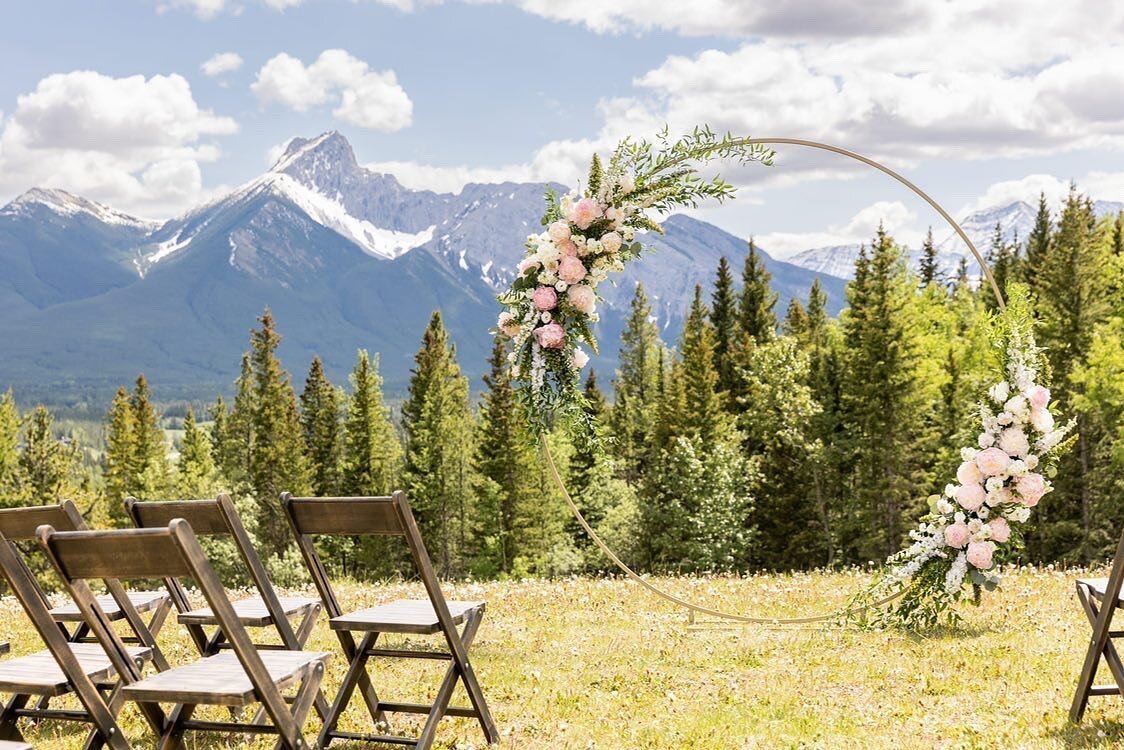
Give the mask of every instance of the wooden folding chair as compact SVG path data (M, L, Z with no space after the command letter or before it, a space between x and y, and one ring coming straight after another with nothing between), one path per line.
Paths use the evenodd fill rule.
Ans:
M0 572L48 649L34 654L13 658L0 663L0 692L13 694L11 700L0 709L0 750L28 748L17 724L18 718L52 719L92 724L92 729L84 747L90 750L107 746L113 750L129 750L130 746L115 720L122 704L114 661L98 643L71 643L49 612L42 591L15 546L0 533ZM27 707L33 696L54 697L71 693L76 696L83 709L52 709ZM152 650L143 646L126 647L122 644L121 658L139 673L144 661L151 657Z
M128 497L125 504L127 512L137 528L166 528L174 518L182 518L188 522L197 536L229 536L260 595L231 602L242 627L254 628L274 627L280 636L281 645L255 644L258 649L301 650L307 642L321 610L320 602L316 598L278 596L230 497L225 493L212 500L142 502ZM209 637L203 626L217 626L219 622L210 608L193 609L185 589L179 580L172 578L164 581L178 612L178 622L186 626L201 656L210 656L230 645L221 627L216 627ZM321 693L317 693L315 707L321 719L327 715L327 702ZM295 630L291 618L297 622Z
M327 748L334 739L401 744L425 750L432 746L439 721L446 715L477 718L489 743L496 743L500 737L467 654L484 614L485 602L446 602L404 492L388 497L322 498L296 498L288 493L282 494L282 504L301 551L349 664L345 679L333 703L318 740L320 748ZM402 600L347 614L343 613L312 540L316 535L379 535L404 536L429 600ZM446 660L450 662L432 705L390 702L379 699L366 670L368 659L378 657ZM420 737L338 731L337 724L358 686L375 724L386 722L386 713L411 713L428 715ZM430 651L376 648L376 641L382 633L442 634L449 651ZM458 679L464 684L472 707L448 706ZM458 634L456 625L464 623L463 630ZM354 634L362 634L358 646Z
M12 542L35 539L35 529L41 525L49 525L61 530L85 530L87 526L80 512L71 500L64 500L56 505L17 507L0 509L0 531ZM138 612L152 612L145 629L154 636L158 635L171 609L172 601L166 592L159 591L130 591L126 594ZM59 623L69 641L91 643L97 642L89 634L74 603L70 602L52 607L45 593L40 589L42 600L48 607L54 620ZM125 614L117 604L111 593L99 596L99 601L110 620L117 621L125 619ZM65 626L68 622L74 625L74 631L68 631ZM126 641L136 641L132 636L127 636Z
M1089 697L1105 695L1124 695L1124 665L1112 640L1124 635L1124 631L1111 629L1113 616L1118 608L1124 607L1121 590L1124 585L1124 534L1122 534L1108 578L1080 579L1076 582L1077 596L1092 627L1092 633L1070 712L1070 720L1075 723L1081 720L1087 707ZM1095 680L1102 655L1107 664L1115 684L1111 685L1094 685Z
M323 676L329 653L286 650L256 650L188 522L178 518L162 529L58 532L47 526L38 530L40 545L65 581L86 622L113 659L124 684L120 695L158 718L160 728L156 746L162 750L182 747L184 732L195 731L277 734L276 749L305 750L309 747L301 732ZM87 585L87 580L106 577L127 580L191 577L197 584L230 644L230 650L144 678L128 661L125 647ZM194 720L192 716L198 705L244 706L260 702L273 724ZM298 684L290 706L281 691ZM117 603L135 615L135 610L125 598ZM176 704L169 714L165 714L159 704Z

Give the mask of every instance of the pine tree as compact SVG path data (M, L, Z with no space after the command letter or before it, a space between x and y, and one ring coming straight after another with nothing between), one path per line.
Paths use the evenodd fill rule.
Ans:
M129 393L124 387L120 387L111 405L106 432L106 451L103 469L106 503L109 518L118 526L126 525L128 520L124 512L123 502L126 497L135 495L140 492L135 471L138 465L136 438L136 419Z
M257 397L255 379L249 353L244 353L241 360L240 373L236 381L236 393L229 416L225 426L222 452L216 455L223 475L236 487L250 491L251 464L255 448L254 416L257 410Z
M478 552L479 564L495 573L511 573L518 555L519 528L526 505L535 501L536 456L530 446L529 434L514 392L506 357L510 347L507 338L496 336L489 361L490 371L483 378L486 388L481 406L475 466L482 484L476 516L478 535L485 540L484 548ZM574 491L580 495L581 487L574 486Z
M264 547L281 553L289 543L289 532L280 510L280 494L287 491L298 495L308 493L309 483L296 398L289 376L275 355L282 336L277 333L272 315L268 307L259 319L262 328L251 331L250 363L253 391L253 412L250 420L253 438L249 466L249 480L252 493L258 504L258 536Z
M151 403L149 386L143 374L137 377L130 403L133 419L133 458L132 477L134 494L141 499L157 499L167 491L169 484L168 448L163 431L159 424L159 417Z
M942 282L931 225L922 246L922 252L919 267L920 286L924 287L934 284L941 284Z
M0 505L6 504L16 491L19 483L18 473L19 469L19 435L21 420L18 408L15 402L13 392L9 388L0 399Z
M1124 256L1124 211L1119 211L1113 224L1112 252L1116 257L1120 257Z
M799 299L794 297L790 300L782 326L782 330L785 335L800 338L805 337L808 331L808 316L804 306Z
M587 442L575 447L570 463L569 486L576 497L584 498L595 475L595 470L602 456L600 449ZM584 387L584 393L587 400L589 414L600 423L608 409L606 400L598 385L595 371L591 368ZM574 530L576 536L579 529Z
M22 496L29 505L53 504L62 500L69 481L77 469L79 450L75 441L58 437L53 430L54 416L41 404L34 409L28 420L24 447L19 460Z
M220 395L208 410L211 421L210 435L211 453L218 474L228 483L233 480L225 473L230 463L231 446L229 421L230 415L224 398Z
M718 374L718 388L730 394L734 387L736 375L735 356L738 334L738 316L737 303L732 272L726 257L722 256L719 261L712 298L712 305L710 313L710 322L714 332L714 366Z
M402 423L406 438L406 477L413 506L425 539L440 572L449 574L464 570L467 554L467 522L471 509L472 465L472 420L468 400L468 384L457 363L455 348L449 340L440 313L435 311L423 337L423 343L416 356L407 398L402 408Z
M1030 288L1032 293L1037 294L1039 290L1039 284L1038 275L1049 254L1052 238L1052 219L1044 192L1041 192L1038 207L1033 227L1027 239L1026 252L1026 260L1023 270L1023 279Z
M300 399L300 417L305 456L309 465L312 491L319 496L333 496L339 494L342 445L339 395L326 376L321 359L317 356L313 358Z
M968 288L970 283L968 262L966 257L961 257L957 267L957 272L955 280L955 288Z
M638 282L621 340L619 365L614 382L615 401L610 420L611 429L616 445L615 455L624 478L630 483L638 484L645 471L650 453L648 439L652 429L659 356L662 345L643 286Z
M188 407L183 424L184 435L181 442L178 469L177 491L180 497L189 498L202 498L212 496L216 490L216 469L213 459L210 439L203 429L198 426L192 408Z
M345 493L356 495L386 495L396 490L402 467L402 448L388 409L383 402L382 379L378 370L378 359L371 360L366 350L357 351L356 364L350 376L352 392L348 402L344 428L343 469L342 485Z
M743 284L739 304L739 322L742 333L760 343L771 339L775 336L777 324L774 308L778 297L771 289L771 275L766 268L752 238L748 242L748 250L743 271Z
M704 449L712 447L727 425L723 412L723 404L717 391L718 375L714 367L714 332L707 321L708 312L702 298L702 287L696 284L694 298L682 334L680 346L686 405L686 425L689 435L698 438Z
M993 276L1003 298L1006 302L1006 289L1011 277L1014 259L1011 247L1005 240L1002 233L1001 225L997 222L994 229L989 250L986 258ZM990 311L998 308L998 301L990 289L985 289L984 294L985 304Z

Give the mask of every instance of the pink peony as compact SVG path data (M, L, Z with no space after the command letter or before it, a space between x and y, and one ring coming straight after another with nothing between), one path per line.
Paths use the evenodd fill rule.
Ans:
M600 241L605 252L611 254L617 253L620 249L623 243L621 236L615 232L609 232L602 237Z
M956 474L958 481L964 484L982 484L986 479L974 461L964 461L959 467Z
M991 520L988 524L992 539L1000 543L1007 542L1010 537L1011 531L1010 527L1006 519L1002 517L998 517Z
M527 257L523 259L518 263L517 268L520 275L524 274L527 270L539 267L539 261L533 257Z
M1012 427L1006 429L1000 434L998 442L999 448L1009 455L1017 456L1021 458L1026 456L1029 452L1030 448L1029 442L1023 430Z
M572 306L581 313L589 315L594 312L596 301L596 296L593 288L585 284L577 284L570 287L567 291L567 296Z
M1023 500L1023 504L1028 507L1034 507L1047 492L1047 486L1044 478L1041 474L1035 473L1029 473L1015 481L1015 488Z
M561 280L569 284L575 284L583 280L587 276L587 271L584 264L578 257L567 256L562 258L558 270L558 275Z
M579 370L585 367L589 360L589 355L579 348L576 348L573 354L571 361L573 368Z
M563 240L556 243L556 245L562 257L576 257L578 254L578 246L568 237Z
M973 542L967 545L967 561L976 568L982 570L990 569L993 565L993 553L995 545L991 542L986 541L984 542Z
M498 320L498 327L503 333L510 337L516 336L519 332L521 327L515 316L508 311L500 312Z
M1048 406L1050 399L1050 391L1046 388L1037 384L1031 388L1027 393L1027 397L1031 404L1032 408L1037 409L1044 409Z
M960 506L969 511L973 511L982 506L986 498L986 492L983 486L976 484L967 484L961 486L956 489L955 497Z
M548 234L553 241L558 242L569 239L572 233L569 223L564 220L559 220L550 224L548 228Z
M553 287L547 286L539 286L534 290L533 299L534 306L539 310L544 311L551 310L555 308L557 304L557 292Z
M1002 474L1007 470L1010 464L1011 460L1009 455L1001 449L994 447L990 447L981 451L976 455L975 460L977 466L985 476L994 476Z
M575 225L584 230L588 228L596 219L602 217L602 209L593 199L587 198L582 198L573 205L572 212L572 219Z
M963 523L958 522L946 527L944 531L944 536L946 545L957 549L963 549L969 538L969 528Z
M1036 407L1031 409L1030 419L1031 423L1039 432L1046 433L1050 432L1054 429L1055 421L1049 410L1043 407Z
M549 349L559 349L563 348L565 340L565 331L561 325L552 322L542 326L534 330L534 334L537 342L542 348Z

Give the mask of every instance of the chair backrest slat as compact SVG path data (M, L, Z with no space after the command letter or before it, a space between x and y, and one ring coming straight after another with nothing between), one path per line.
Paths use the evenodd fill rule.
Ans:
M125 500L127 511L139 528L148 528L167 527L175 518L182 518L188 522L197 536L230 534L230 528L217 500L212 499L194 500L140 502L131 497Z
M401 535L405 533L397 510L395 497L313 498L299 498L290 496L287 508L294 525L302 534L313 535Z
M0 509L0 533L10 541L34 540L38 526L49 525L58 530L75 531L85 527L76 508L70 501L64 500L61 504L30 507L17 507Z
M168 528L130 530L130 534L122 535L116 531L90 531L56 532L51 537L51 552L65 576L72 579L118 578L132 580L187 576L192 573L181 557L170 552L172 536Z

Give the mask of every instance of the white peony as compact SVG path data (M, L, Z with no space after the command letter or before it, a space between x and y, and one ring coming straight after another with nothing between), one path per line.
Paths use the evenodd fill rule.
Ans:
M981 449L985 449L994 445L995 441L995 437L991 433L984 432L979 435L978 440L978 444Z
M1024 457L1029 453L1030 447L1026 434L1019 428L1011 427L1003 431L1000 436L998 443L1001 450L1012 456Z
M997 403L1003 403L1007 401L1010 395L1010 385L1005 381L1001 381L990 388L988 392L993 401Z
M1025 420L1029 415L1029 405L1026 398L1021 395L1017 395L1008 400L1004 406L1005 411L1011 413L1016 419Z

